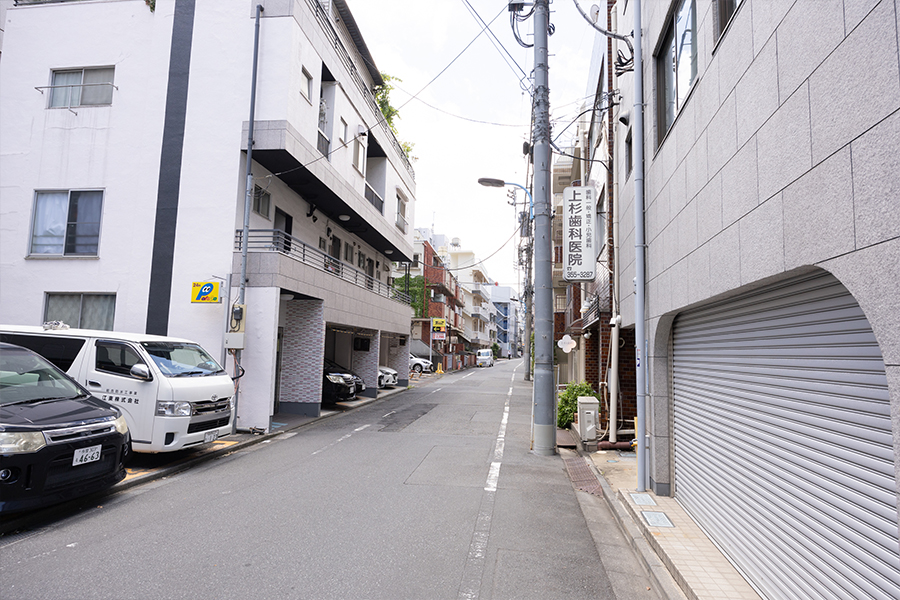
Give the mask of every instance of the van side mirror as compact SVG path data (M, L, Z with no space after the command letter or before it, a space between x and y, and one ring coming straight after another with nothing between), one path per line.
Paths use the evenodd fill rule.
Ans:
M144 381L148 381L152 380L151 372L146 364L142 363L137 363L131 367L130 372L131 376Z

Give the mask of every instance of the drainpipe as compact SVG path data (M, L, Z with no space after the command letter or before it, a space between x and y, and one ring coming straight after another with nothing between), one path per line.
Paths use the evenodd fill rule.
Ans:
M619 364L619 347L621 316L616 314L610 321L611 333L611 355L610 360L611 366L608 375L608 391L610 400L609 409L609 440L612 444L617 442L617 415L619 388L618 366Z
M247 147L246 172L246 184L241 251L241 272L240 276L238 304L244 307L247 276L247 269L250 213L252 208L253 181L252 176L252 157L255 111L255 104L257 81L260 19L261 13L264 9L262 5L256 5L256 12L251 87L250 108ZM240 379L238 379L234 397L234 407L233 432L237 432L238 408L240 393ZM236 349L235 354L235 363L240 364L243 349ZM240 318L235 320L239 321L246 317L246 311L242 308Z
M256 5L255 30L251 86L250 109L248 131L246 169L246 183L242 241L241 277L240 282L238 303L244 305L245 299L246 277L248 254L249 220L252 207L253 184L252 173L252 158L257 80L260 21L261 13L264 9L262 5Z
M637 456L638 471L637 492L646 491L647 469L646 410L647 357L645 335L645 243L644 220L644 122L642 68L641 4L639 0L634 3L634 63L635 85L633 114L635 115L634 131L635 175L635 199L634 204L635 226L635 350L636 354Z

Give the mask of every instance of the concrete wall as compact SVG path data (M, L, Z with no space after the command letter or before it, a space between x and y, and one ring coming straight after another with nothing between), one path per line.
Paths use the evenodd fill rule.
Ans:
M698 76L669 133L656 131L655 49L668 17L669 2L644 3L645 174L647 301L651 403L649 426L653 432L651 478L664 489L672 483L669 348L672 321L681 310L818 267L831 272L850 290L869 319L884 356L894 414L896 455L900 457L900 331L895 322L900 310L900 279L896 274L900 258L900 151L900 61L898 57L898 8L896 0L775 2L771 0L744 0L718 44L713 43L712 2L698 2ZM620 228L622 308L626 324L634 324L632 281L634 274L634 175L620 183ZM618 79L626 106L633 105L632 73ZM621 168L625 132L620 128L617 151ZM631 24L630 10L618 22Z

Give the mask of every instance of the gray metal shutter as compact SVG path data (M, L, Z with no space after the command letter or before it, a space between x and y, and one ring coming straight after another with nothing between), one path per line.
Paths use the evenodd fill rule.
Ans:
M900 547L889 398L883 359L867 319L847 289L828 273L801 277L678 315L673 330L675 475L676 497L757 589L767 598L900 599Z

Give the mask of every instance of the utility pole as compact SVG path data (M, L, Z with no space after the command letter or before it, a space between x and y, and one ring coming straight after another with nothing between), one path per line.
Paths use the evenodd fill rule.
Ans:
M524 287L525 303L524 349L525 373L525 381L532 381L532 368L531 364L532 352L531 342L532 340L532 313L533 307L532 262L533 240L531 233L531 226L528 222L529 233L525 247L525 255L526 259L525 272L525 283Z
M539 455L549 456L556 453L555 395L553 371L553 327L550 201L550 143L548 61L549 0L535 0L534 9L534 123L533 127L535 230L534 236L535 276L535 342L534 401L534 452Z

